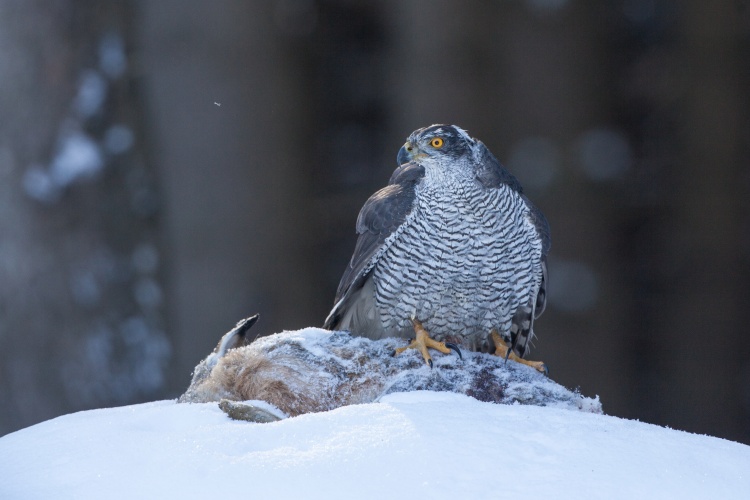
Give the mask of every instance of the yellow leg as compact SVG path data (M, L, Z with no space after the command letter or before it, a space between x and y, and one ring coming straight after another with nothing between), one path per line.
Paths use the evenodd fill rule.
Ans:
M395 349L394 356L399 354L410 348L415 348L420 351L426 363L432 368L433 364L432 360L428 352L428 348L433 348L446 354L450 353L451 348L454 348L461 357L461 354L457 347L451 344L447 344L451 346L450 349L445 342L439 342L431 338L419 320L415 319L411 319L417 337L407 346Z
M509 348L505 342L501 337L496 330L492 329L491 336L496 348L495 355L505 358L507 358L517 362L531 367L547 375L548 371L545 363L540 361L528 361L517 356L514 352L510 351L509 356L508 354Z

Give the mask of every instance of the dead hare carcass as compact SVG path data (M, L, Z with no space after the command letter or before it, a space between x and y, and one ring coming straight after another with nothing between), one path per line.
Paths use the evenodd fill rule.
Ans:
M532 368L488 354L465 352L462 359L453 354L436 356L433 370L427 366L417 351L394 357L392 352L406 342L401 338L374 340L352 336L346 332L313 328L279 333L248 342L247 333L257 319L256 315L241 321L223 337L214 351L196 366L190 386L177 401L185 403L223 402L221 408L234 418L259 422L265 422L312 412L328 411L345 405L370 403L389 393L423 390L463 393L482 401L503 404L525 404L562 407L589 412L601 413L600 400L585 397L558 384ZM254 403L235 404L247 401Z

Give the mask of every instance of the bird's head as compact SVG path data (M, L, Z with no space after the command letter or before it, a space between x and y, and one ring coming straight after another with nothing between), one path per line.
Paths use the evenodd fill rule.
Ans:
M476 141L468 135L466 131L454 125L446 125L438 124L416 130L408 138L406 142L398 152L397 161L399 165L411 162L423 163L433 161L449 160L454 161L464 158L470 159L474 157L476 146Z

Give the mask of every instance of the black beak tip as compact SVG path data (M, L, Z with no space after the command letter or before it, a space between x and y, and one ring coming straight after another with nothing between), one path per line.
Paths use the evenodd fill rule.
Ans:
M406 146L402 146L399 151L397 157L397 162L399 166L409 162L410 160L410 156L406 148Z

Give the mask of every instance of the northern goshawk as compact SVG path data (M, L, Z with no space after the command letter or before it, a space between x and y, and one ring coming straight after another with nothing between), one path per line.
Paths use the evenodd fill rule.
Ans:
M348 330L354 335L375 339L386 337L417 337L408 347L418 348L428 364L433 365L426 348L431 347L447 353L453 343L474 351L491 352L527 364L540 371L547 371L544 363L522 360L533 334L533 322L545 309L547 277L546 259L550 245L549 226L544 216L526 197L518 180L504 168L483 143L455 125L433 125L413 132L397 155L398 165L388 185L371 196L360 211L356 226L359 236L353 256L340 281L333 308L323 326L331 330Z

